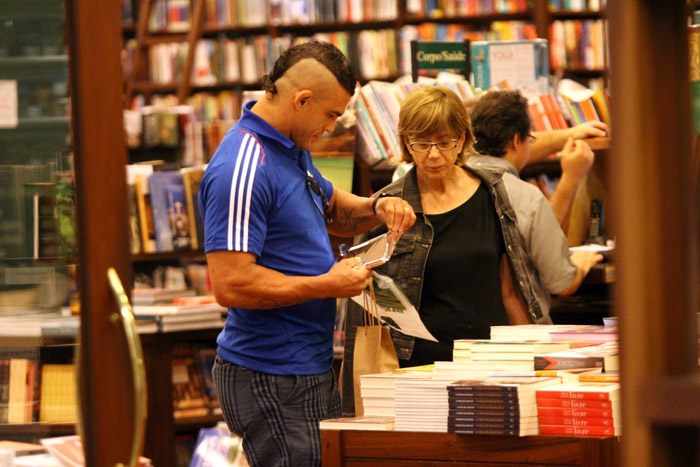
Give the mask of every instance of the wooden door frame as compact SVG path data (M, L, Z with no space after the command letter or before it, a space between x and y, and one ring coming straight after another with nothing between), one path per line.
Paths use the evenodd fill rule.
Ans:
M622 415L622 466L697 466L700 419L700 381L697 376L697 327L695 314L698 310L697 203L693 196L690 163L691 120L688 63L687 6L685 0L614 0L607 4L612 71L610 75L613 122L612 145L607 173L615 177L607 181L613 196L611 221L617 241L616 252L615 312L620 320Z
M123 119L123 87L121 65L121 5L119 1L65 0L71 95L71 116L76 186L78 241L78 285L81 301L80 361L79 394L81 405L82 434L87 465L113 465L128 462L132 443L133 407L130 365L121 323L109 319L119 311L108 281L107 271L111 266L116 269L126 289L131 286L131 267L128 240L128 224L125 167L127 159Z

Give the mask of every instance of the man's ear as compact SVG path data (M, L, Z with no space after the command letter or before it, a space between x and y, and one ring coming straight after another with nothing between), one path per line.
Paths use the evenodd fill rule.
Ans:
M513 137L508 144L509 148L514 151L518 151L517 150L521 144L523 144L524 140L519 133L516 133Z
M314 96L312 91L307 89L303 89L296 92L294 96L294 105L297 110L301 110L304 107L308 106L312 101Z

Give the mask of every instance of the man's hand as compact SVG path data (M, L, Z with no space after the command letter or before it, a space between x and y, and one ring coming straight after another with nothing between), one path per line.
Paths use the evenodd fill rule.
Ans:
M371 269L361 266L361 260L358 256L342 260L333 266L326 275L332 286L332 296L338 298L353 297L358 295L369 285L368 281L371 275Z
M569 138L561 152L561 158L562 176L569 176L577 183L587 175L594 161L594 154L590 147L585 141Z
M603 256L599 253L593 251L577 250L571 254L571 260L583 271L583 276L587 275L591 268L603 260Z
M401 233L413 226L416 219L415 213L410 205L404 200L398 197L384 197L378 199L376 203L376 215L379 220L387 225L389 231Z
M598 121L587 121L589 122L584 122L575 126L570 129L570 136L575 139L582 139L598 137L604 137L609 136L609 131L608 127L605 123Z

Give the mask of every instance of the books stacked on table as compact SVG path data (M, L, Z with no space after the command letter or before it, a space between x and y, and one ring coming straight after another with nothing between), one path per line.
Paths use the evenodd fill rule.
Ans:
M321 430L355 430L378 431L392 431L394 428L394 417L361 416L359 417L355 417L339 418L322 420L318 423Z
M473 361L486 361L494 363L499 363L518 362L522 361L533 363L536 354L558 351L568 350L571 345L567 342L562 342L556 343L552 342L530 341L511 341L513 342L491 340L491 341L474 342L471 347L471 357Z
M472 361L472 354L471 349L473 344L479 342L489 342L485 339L456 339L453 343L453 361L457 362L464 361Z
M604 372L617 371L619 370L618 344L615 340L596 345L554 352L544 353L536 355L534 359L535 370L549 370L583 368L602 368Z
M447 385L448 403L449 408L447 428L449 433L466 434L520 436L537 435L538 431L536 392L538 388L560 385L560 379L556 377L529 377L515 378L490 378L486 380L460 380Z
M447 432L448 403L447 386L454 379L442 379L434 375L431 377L417 376L395 379L395 431Z
M584 341L593 343L596 342L600 343L605 342L613 342L618 340L617 333L617 326L583 325L577 328L551 332L550 337L553 342L564 341Z
M536 393L537 411L539 417L540 435L570 436L621 436L620 390L619 383L593 383L579 382L538 389Z
M576 329L582 327L582 325L552 325L529 324L525 325L514 325L490 326L490 339L493 341L534 341L551 342L551 338L550 333L555 332L566 331Z
M363 414L367 416L395 417L395 381L400 378L431 378L431 372L418 372L399 370L380 374L360 375L360 391L362 399L363 409Z
M433 373L435 377L439 378L456 380L461 379L484 379L489 377L489 373L494 370L513 371L530 371L534 370L533 360L507 361L475 361L471 361L435 362Z

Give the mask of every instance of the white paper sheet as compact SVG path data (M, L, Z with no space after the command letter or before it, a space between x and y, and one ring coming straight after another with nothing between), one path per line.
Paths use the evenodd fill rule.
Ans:
M438 341L429 332L421 320L417 311L404 294L391 278L377 273L373 271L372 275L377 308L383 322L389 326L405 334L436 342ZM362 294L352 298L352 300L364 307L365 294L368 301L371 299L367 290Z

